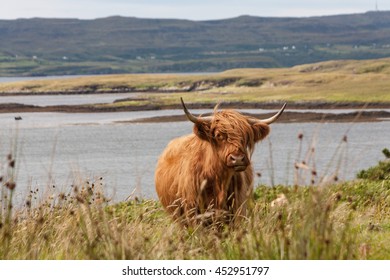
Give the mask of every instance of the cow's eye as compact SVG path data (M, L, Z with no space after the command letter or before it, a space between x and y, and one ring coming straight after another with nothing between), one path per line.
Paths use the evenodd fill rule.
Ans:
M226 140L226 135L222 133L216 133L215 137L218 141L222 141Z

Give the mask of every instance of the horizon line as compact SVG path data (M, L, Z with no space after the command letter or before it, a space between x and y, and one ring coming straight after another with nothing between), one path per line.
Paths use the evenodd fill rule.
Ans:
M79 21L86 20L95 20L111 18L116 18L114 17L123 18L145 19L154 20L178 20L199 22L210 21L218 21L225 20L234 19L242 17L265 18L295 18L293 19L308 18L329 17L336 16L359 15L370 13L383 13L390 12L390 10L369 10L365 12L348 13L330 14L319 15L297 16L265 16L257 15L243 14L232 17L221 18L205 19L191 19L185 18L163 17L142 17L126 15L111 15L99 17L90 18L72 17L65 17L60 16L52 17L39 16L25 17L20 17L12 18L8 19L0 18L1 21L26 20L39 19L64 19L81 20Z

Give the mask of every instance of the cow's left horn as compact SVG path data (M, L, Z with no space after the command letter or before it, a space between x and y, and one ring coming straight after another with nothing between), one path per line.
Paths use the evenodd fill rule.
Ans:
M251 120L251 122L252 124L258 122L269 124L270 124L276 121L282 114L285 108L287 103L284 103L284 104L280 110L273 116L269 118L265 119L255 119Z
M204 121L211 121L211 117L196 117L189 112L181 96L181 101L183 108L184 111L187 117L191 122L196 123Z

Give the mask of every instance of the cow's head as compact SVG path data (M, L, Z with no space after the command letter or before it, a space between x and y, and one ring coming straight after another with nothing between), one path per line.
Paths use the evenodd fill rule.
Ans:
M225 110L219 111L215 110L213 115L208 117L196 117L191 114L186 107L181 98L182 105L187 118L194 123L194 133L203 140L210 142L218 155L218 157L226 167L237 172L244 171L250 163L250 158L253 152L255 143L261 140L267 136L270 130L269 125L277 120L284 111L286 104L271 118L261 120L245 116L234 110Z

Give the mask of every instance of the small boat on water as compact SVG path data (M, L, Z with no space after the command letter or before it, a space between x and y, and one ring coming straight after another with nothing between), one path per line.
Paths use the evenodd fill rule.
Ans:
M22 117L20 116L15 116L15 120L22 120Z

